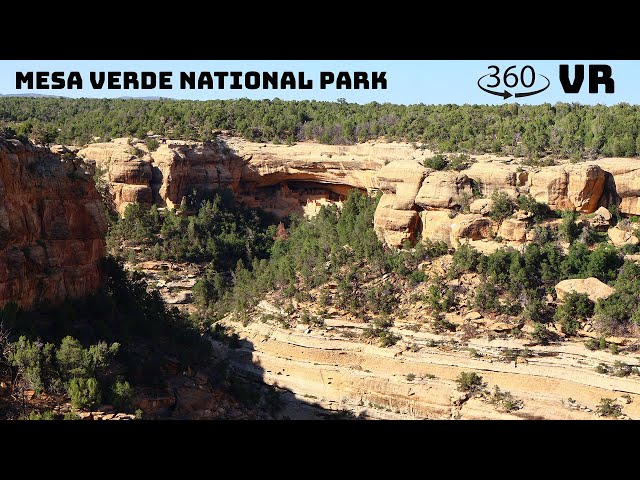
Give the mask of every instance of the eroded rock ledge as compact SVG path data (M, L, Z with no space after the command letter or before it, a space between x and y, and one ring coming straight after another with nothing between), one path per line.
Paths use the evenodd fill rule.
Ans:
M407 144L372 142L350 146L323 145L307 142L290 145L259 144L232 137L220 136L220 141L206 144L168 140L154 152L149 152L141 141L129 146L126 139L118 139L108 143L92 144L78 152L79 156L105 169L112 185L116 203L121 213L131 201L170 207L179 204L183 196L192 192L231 188L247 205L264 208L282 216L293 212L315 214L322 204L340 202L353 187L369 192L382 191L383 195L375 216L375 227L379 237L391 246L399 246L407 240L413 241L419 233L424 238L443 241L454 248L462 239L477 240L498 235L507 241L524 242L528 231L527 219L511 219L499 225L487 217L488 207L474 203L474 193L489 197L495 191L503 191L514 197L526 193L555 209L573 209L583 213L592 213L615 202L624 214L640 215L640 159L610 158L576 164L569 163L548 167L527 167L512 159L482 156L467 169L460 171L435 171L424 167L422 162L433 153ZM472 202L469 214L454 215L453 211Z

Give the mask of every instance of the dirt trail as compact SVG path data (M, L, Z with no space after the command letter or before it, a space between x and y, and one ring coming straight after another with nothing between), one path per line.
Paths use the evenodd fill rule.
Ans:
M357 335L360 325L333 319L323 328L299 327L293 330L266 323L255 321L246 326L228 322L240 336L251 344L232 353L231 360L236 368L243 369L248 373L261 371L264 381L290 391L298 400L317 404L327 410L347 410L356 415L363 413L369 418L428 419L503 419L534 418L557 419L595 419L595 408L603 397L617 399L625 416L633 419L640 418L640 379L637 375L618 377L596 373L595 368L601 362L611 365L617 360L636 367L640 362L637 354L617 355L602 351L588 351L580 341L547 346L528 346L530 357L518 357L518 363L504 359L504 348L525 350L526 340L476 338L463 342L458 335L438 335L411 331L401 327L391 329L403 339L392 347L382 348L362 342ZM456 389L455 378L463 371L473 371L482 376L491 392L496 385L524 402L523 408L509 413L499 411L484 399L473 397L465 401ZM290 418L308 418L313 416L311 409L303 412L284 410Z

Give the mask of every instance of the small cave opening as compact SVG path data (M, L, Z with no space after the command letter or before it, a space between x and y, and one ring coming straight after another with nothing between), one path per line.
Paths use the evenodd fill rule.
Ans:
M339 207L352 189L357 189L365 193L367 190L344 184L326 183L304 180L287 180L275 184L260 186L254 184L245 189L241 195L242 201L249 206L258 207L282 217L286 216L294 212L311 217L316 215L323 205L337 204Z

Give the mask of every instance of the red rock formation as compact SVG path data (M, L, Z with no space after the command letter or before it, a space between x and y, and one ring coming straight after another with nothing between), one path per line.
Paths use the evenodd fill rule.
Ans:
M79 163L63 159L45 149L23 144L16 140L0 140L0 307L13 300L25 309L40 304L58 304L68 298L77 298L94 292L100 284L99 262L105 255L105 236L107 225L100 199L90 175L86 174Z

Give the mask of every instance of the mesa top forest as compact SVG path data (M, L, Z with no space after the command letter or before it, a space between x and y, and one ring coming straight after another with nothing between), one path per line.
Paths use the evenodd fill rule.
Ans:
M150 132L176 139L209 140L216 130L227 130L256 142L295 142L309 139L328 144L350 144L378 138L418 142L423 146L440 151L465 151L471 153L501 153L534 158L547 155L567 157L577 160L595 158L599 156L634 156L640 154L640 107L622 103L611 107L600 105L593 106L563 103L526 106L512 103L499 106L477 105L397 105L373 102L364 105L348 103L342 98L335 102L237 99L202 101L178 100L96 99L1 97L0 102L0 131L31 138L41 143L84 144L99 138L103 141L118 137L134 136L142 138Z

